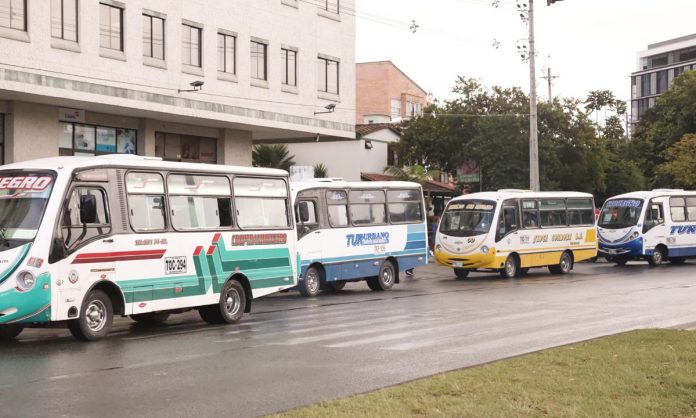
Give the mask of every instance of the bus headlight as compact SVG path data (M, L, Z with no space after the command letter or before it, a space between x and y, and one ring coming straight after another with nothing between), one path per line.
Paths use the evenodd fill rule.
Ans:
M20 289L24 291L31 290L35 284L35 276L31 272L27 271L21 271L17 276L17 284Z
M488 247L484 245L484 246L481 247L481 253L484 254L488 254L489 252L489 247Z
M640 233L637 231L636 231L630 236L629 240L633 240L639 237Z

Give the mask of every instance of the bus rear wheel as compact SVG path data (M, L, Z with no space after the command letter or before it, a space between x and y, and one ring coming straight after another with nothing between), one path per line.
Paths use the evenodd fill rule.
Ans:
M502 269L500 270L500 274L502 278L506 278L510 279L516 277L519 267L517 259L514 255L509 255L506 259Z
M162 325L166 322L170 315L170 312L149 312L151 313L135 314L130 316L133 320L144 325L153 326L158 325Z
M81 341L94 341L103 338L110 332L113 321L113 308L111 300L107 294L100 290L92 290L83 301L79 318L68 321L68 327L72 335L77 339Z
M571 271L573 263L571 254L568 252L564 252L561 256L560 260L558 265L552 265L548 267L549 271L553 274L559 274L561 275L569 273Z
M241 319L246 308L246 293L241 283L236 280L228 280L222 288L220 294L220 300L218 304L214 305L204 306L199 308L199 314L204 321L213 324L231 324L238 323Z
M13 324L9 325L0 326L0 341L8 341L13 340L23 331L24 327L20 325Z
M396 270L393 263L389 260L385 260L382 264L380 268L378 276L371 277L367 279L367 283L369 288L374 291L380 291L387 290L391 289L396 281Z
M461 268L454 268L454 272L456 276L457 279L465 279L469 276L470 270Z
M321 289L321 275L319 269L313 266L307 269L304 275L303 280L298 283L298 289L301 295L307 297L312 297L318 295Z

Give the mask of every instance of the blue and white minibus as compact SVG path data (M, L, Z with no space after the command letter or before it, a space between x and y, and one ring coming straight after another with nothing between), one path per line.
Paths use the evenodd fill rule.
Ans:
M645 260L652 266L657 266L668 260L675 264L681 264L689 257L696 257L696 192L677 189L656 189L651 191L638 191L611 197L604 204L598 220L599 254L611 262L622 265L631 260Z
M375 291L388 290L399 281L399 273L426 264L428 255L426 219L422 189L418 183L393 181L381 182L348 182L326 179L290 183L295 207L298 238L297 250L300 255L300 276L298 280L298 289L303 296L315 296L322 290L341 290L349 282L365 280L370 289Z

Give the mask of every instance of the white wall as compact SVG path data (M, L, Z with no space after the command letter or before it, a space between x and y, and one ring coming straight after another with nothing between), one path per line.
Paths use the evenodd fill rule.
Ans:
M362 141L356 140L350 141L312 142L286 144L288 148L290 155L294 155L294 160L296 165L305 166L314 166L322 162L327 168L329 177L340 177L348 181L360 181L360 168L361 149L363 149Z

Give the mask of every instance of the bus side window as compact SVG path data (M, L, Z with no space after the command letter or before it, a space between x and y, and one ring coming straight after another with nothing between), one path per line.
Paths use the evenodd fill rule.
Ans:
M508 234L517 230L518 228L517 222L518 216L518 211L516 206L504 206L500 214L498 229L496 236L496 241L498 241Z
M663 207L661 203L650 202L649 209L646 213L646 216L644 224L644 232L660 224L664 223Z
M62 220L61 231L65 247L70 251L78 247L79 245L92 239L110 233L111 229L107 209L106 196L103 190L98 188L82 187L76 187L73 190L65 206ZM87 207L88 201L90 207Z
M304 200L297 203L296 208L296 216L298 233L298 237L301 237L319 228L319 225L317 219L316 202L313 200Z

